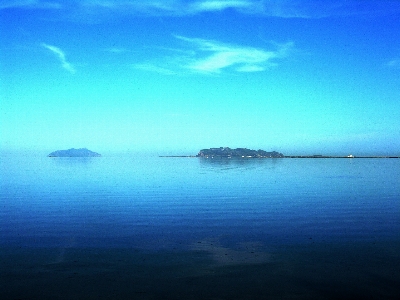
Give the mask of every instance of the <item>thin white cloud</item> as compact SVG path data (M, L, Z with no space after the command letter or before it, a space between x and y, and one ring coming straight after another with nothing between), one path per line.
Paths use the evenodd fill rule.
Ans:
M138 16L190 16L206 12L219 11L231 8L237 10L251 10L255 3L249 0L209 0L205 1L167 0L110 0L106 1L98 0L76 0L64 4L66 13L69 19L90 22L103 22L112 18L117 18L121 16L131 15Z
M147 61L149 62L134 65L135 68L169 75L187 73L216 74L222 73L224 71L231 73L246 72L260 72L265 71L272 66L277 65L277 60L286 56L293 47L293 43L290 42L282 45L275 45L275 50L267 50L259 48L228 44L213 40L175 36L175 38L183 42L181 51L174 49L173 54L166 55L163 59L158 58L156 62Z
M40 44L45 48L49 50L54 54L55 54L58 59L61 63L61 66L66 70L72 74L74 74L76 71L73 65L67 61L65 53L59 48L55 46L50 45L45 43Z
M290 18L323 18L335 16L366 15L380 15L400 13L400 1L396 1L384 0L380 1L368 0L328 0L320 1L298 0L72 0L63 2L52 0L4 0L0 5L0 9L15 7L23 7L31 9L56 8L63 9L65 13L71 17L85 19L96 16L99 20L107 20L108 17L131 14L135 15L156 16L186 16L208 12L216 12L228 9L233 9L241 13L262 15L267 17Z
M184 67L196 72L213 73L218 73L225 69L232 69L237 72L257 72L264 71L273 64L272 60L283 57L287 54L287 52L293 45L291 42L280 46L277 50L272 51L251 47L245 47L236 45L232 45L212 40L193 38L189 38L181 36L177 36L175 37L186 42L194 46L194 50L197 54L196 57L192 57L188 63Z
M254 6L254 0L253 2L249 1L224 1L218 0L220 1L201 1L195 2L191 5L188 7L188 11L194 12L215 11L219 11L230 8L239 8L237 9L245 8L249 8Z
M80 2L83 7L90 7L94 9L99 8L99 9L122 10L126 12L150 14L163 15L190 15L200 13L207 11L219 11L230 8L239 9L250 8L261 1L241 0L211 0L193 1L173 0L155 1L157 0L139 1L131 1L127 0L123 1L111 0L106 1L96 0L88 0Z

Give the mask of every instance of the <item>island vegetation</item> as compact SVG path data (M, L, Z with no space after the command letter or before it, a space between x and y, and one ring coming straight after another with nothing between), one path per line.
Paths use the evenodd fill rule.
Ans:
M80 149L70 148L72 149L64 150L58 150L53 152L48 155L48 157L99 157L102 155L98 153L97 153L87 149L88 148L78 148Z
M255 150L244 148L240 148L232 149L228 147L221 147L217 148L213 148L205 149L200 150L196 157L206 157L204 158L213 157L223 157L228 158L232 157L245 158L283 158L284 156L283 154L275 151L269 152L259 149L260 150Z

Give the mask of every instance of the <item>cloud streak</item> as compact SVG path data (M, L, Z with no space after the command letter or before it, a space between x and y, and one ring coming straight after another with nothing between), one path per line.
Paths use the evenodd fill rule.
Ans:
M75 74L76 72L76 71L73 65L67 61L65 53L59 48L55 46L50 45L45 43L42 43L41 46L49 50L54 54L55 54L58 59L61 63L61 66L66 70L72 74Z
M240 9L248 9L254 7L254 1L224 1L218 0L220 1L199 1L195 2L188 6L187 11L192 13L210 11L219 11L224 10L229 8Z
M400 13L400 2L385 0L380 1L368 0L332 0L320 1L298 0L190 0L106 0L74 0L62 2L51 0L7 0L0 5L0 9L16 7L22 7L32 9L56 8L64 11L75 17L80 16L83 18L90 16L117 16L121 14L127 14L151 16L185 16L199 14L206 12L216 12L228 9L232 9L238 12L246 14L254 14L268 17L289 18L323 18L335 16L364 15L380 15Z
M162 15L181 16L198 14L204 12L221 11L227 9L233 9L240 10L253 9L261 1L241 0L212 0L192 1L172 0L156 1L158 0L148 1L123 1L109 0L109 1L93 0L81 1L82 8L83 7L94 9L117 11L128 13L150 15Z
M286 57L293 46L291 42L281 45L277 45L275 50L267 50L259 48L228 44L213 40L175 36L176 39L182 41L185 48L174 52L177 53L174 57L169 56L164 58L164 63L153 64L148 62L144 64L139 64L135 67L142 70L157 72L163 74L177 74L189 71L193 73L212 74L218 74L224 71L238 73L261 72L277 64L275 60Z
M276 58L284 56L290 47L292 47L292 43L286 44L275 51L269 51L252 47L246 47L227 44L212 40L193 38L189 38L181 36L177 36L175 37L186 42L194 46L194 50L199 56L192 59L185 67L195 72L218 73L225 69L231 68L238 72L256 72L263 71L274 64L270 61Z

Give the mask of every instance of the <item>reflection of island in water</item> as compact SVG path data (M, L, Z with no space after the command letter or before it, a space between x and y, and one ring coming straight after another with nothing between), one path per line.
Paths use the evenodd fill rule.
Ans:
M283 154L275 151L269 152L260 149L258 150L253 150L245 148L240 148L232 149L228 147L221 147L217 148L202 149L195 157L212 158L216 157L225 158L283 158L284 156Z
M82 171L82 167L86 168L91 166L96 160L94 157L52 157L55 159L51 159L51 163L53 166L74 170L75 167Z
M203 158L199 157L199 162L200 166L205 166L208 170L210 167L217 170L238 169L251 169L261 167L266 167L273 168L282 161L278 159L257 159L237 157L225 157L215 156L217 157Z

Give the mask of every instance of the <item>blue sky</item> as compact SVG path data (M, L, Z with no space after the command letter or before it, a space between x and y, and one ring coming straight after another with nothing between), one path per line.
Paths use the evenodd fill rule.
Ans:
M49 151L60 149L86 147L94 151L151 151L160 154L196 154L200 148L227 146L280 151L285 154L309 154L400 155L400 1L252 1L248 0L150 1L101 1L97 0L65 1L8 0L0 2L0 101L1 125L0 147L7 150L30 149Z

